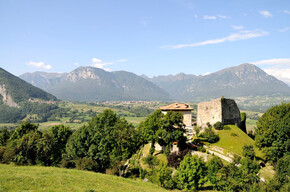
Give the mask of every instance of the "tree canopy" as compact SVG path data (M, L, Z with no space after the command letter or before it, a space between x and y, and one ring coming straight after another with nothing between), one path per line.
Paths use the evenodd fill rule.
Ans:
M290 103L283 103L273 107L267 110L257 122L256 135L255 139L257 147L258 147L264 151L267 159L275 163L280 158L284 156L284 154L290 151L290 138L289 140L290 134Z

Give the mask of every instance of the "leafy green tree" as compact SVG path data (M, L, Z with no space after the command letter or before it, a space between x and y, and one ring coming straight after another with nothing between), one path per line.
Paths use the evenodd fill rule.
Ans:
M243 149L242 154L242 155L251 159L252 161L255 157L255 152L253 146L254 145L244 145L242 149Z
M223 191L248 191L253 188L251 187L258 184L256 183L259 183L259 178L257 174L259 170L260 169L258 163L248 158L245 158L240 161L240 166L237 166L234 162L229 165L225 166L218 171L217 176L217 189Z
M96 171L102 172L111 166L116 167L121 167L121 161L125 160L129 157L136 152L140 145L138 141L138 137L135 132L135 128L124 119L120 119L113 111L109 110L105 110L100 114L95 116L88 124L88 126L84 126L80 128L80 129L73 133L66 146L66 158L69 160L76 160L82 158L87 157L91 159L95 162L95 167Z
M283 103L273 107L267 110L258 121L257 124L255 141L257 146L265 152L266 159L275 163L279 158L283 157L286 152L289 152L290 144L290 103Z
M279 159L275 168L276 172L277 179L281 184L282 185L286 183L289 183L290 181L290 177L289 179L290 173L290 154L286 154L285 156Z
M177 185L178 188L182 190L196 190L202 187L202 186L206 180L206 168L205 164L202 159L197 157L198 156L192 156L189 154L185 156L178 169L175 177Z
M30 131L34 131L37 130L38 126L36 124L25 121L21 123L15 130L11 136L12 141L14 139L18 139L22 137L24 135L30 132Z
M221 159L215 156L207 162L207 176L208 180L215 186L215 189L218 181L217 178L217 174L219 170L223 167L223 163L222 163Z
M205 141L209 142L210 143L214 143L218 141L220 140L218 139L220 139L218 135L214 133L215 132L211 129L213 128L206 128L204 132L203 132L198 136L201 138Z
M184 131L184 126L182 122L182 115L183 114L170 111L169 111L164 115L159 109L152 114L143 122L142 121L139 125L139 129L142 130L143 135L146 142L151 142L151 147L150 152L151 156L154 152L154 145L156 141L162 146L170 146L166 148L170 150L171 144L174 141L182 140L183 135Z
M8 140L10 136L10 132L6 129L8 128L3 128L5 129L0 129L0 146L5 146L6 145Z
M65 147L67 142L69 138L72 134L72 132L71 128L63 125L57 125L48 129L48 134L50 135L52 142L52 146L53 150L51 153L51 158L50 156L51 162L54 165L58 165L62 158L62 156L65 152Z
M175 184L173 180L171 174L172 176L172 170L164 164L161 164L158 169L157 171L156 178L159 185L159 186L163 187L167 189L173 189Z
M38 143L42 136L41 132L37 131L30 131L30 132L24 135L19 139L17 139L15 148L14 149L14 157L12 161L20 165L34 165L36 164L38 147L37 146Z

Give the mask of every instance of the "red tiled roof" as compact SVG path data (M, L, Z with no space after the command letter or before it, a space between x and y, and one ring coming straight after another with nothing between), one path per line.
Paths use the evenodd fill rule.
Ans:
M189 106L191 105L185 104L174 103L167 106L161 107L159 108L163 111L170 111L170 110L175 111L179 111L183 110L182 111L186 110L190 111L194 109Z

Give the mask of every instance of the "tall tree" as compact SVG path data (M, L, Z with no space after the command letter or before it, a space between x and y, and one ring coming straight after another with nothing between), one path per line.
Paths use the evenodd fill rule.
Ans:
M196 190L202 187L202 186L206 180L206 167L204 161L200 158L196 156L192 156L189 154L187 155L186 155L182 162L180 164L179 169L178 167L175 179L176 177L177 186L179 189L186 190Z
M275 163L279 158L283 157L285 153L289 152L290 148L290 138L289 140L290 134L290 103L283 103L273 107L267 110L257 122L256 135L255 139L257 147L258 147L264 151L266 156L267 160L271 161Z

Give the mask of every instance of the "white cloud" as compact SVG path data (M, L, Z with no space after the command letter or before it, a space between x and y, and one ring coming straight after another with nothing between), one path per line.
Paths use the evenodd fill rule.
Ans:
M279 59L275 59L263 60L254 62L250 62L253 64L258 65L288 65L290 69L290 58L281 58Z
M235 25L230 26L233 28L231 29L237 30L241 30L245 28L241 25L237 25L239 26Z
M129 60L125 59L120 59L116 60L116 62L127 62Z
M284 10L285 15L286 14L290 14L290 11L286 10Z
M222 15L218 15L216 16L222 19L225 19L229 17Z
M269 11L263 10L258 12L260 13L260 14L266 18L272 17L272 15Z
M188 47L194 47L203 46L211 44L216 44L226 42L231 42L233 41L244 40L259 37L264 36L268 34L268 32L261 30L256 29L254 30L249 30L239 31L238 33L234 33L228 36L216 39L207 40L200 42L190 44L186 44L172 45L160 47L163 48L178 49Z
M206 72L206 73L201 76L205 76L211 74L210 72Z
M105 66L113 64L113 62L104 62L100 59L96 58L92 58L92 66L98 68L102 69L106 71L111 71L111 69L106 67Z
M102 63L102 60L101 60L97 58L93 58L92 61L94 63Z
M223 15L219 15L213 16L205 15L204 14L203 19L208 20L216 20L217 18L224 19L228 18L228 17ZM197 15L195 15L195 18L197 18Z
M49 69L53 68L52 67L51 65L45 65L45 63L43 62L37 62L29 61L31 62L27 62L26 65L31 66L38 68Z
M290 58L282 58L278 59L272 59L264 60L253 62L251 63L257 65L261 65L263 70L267 73L274 76L278 79L281 80L290 85Z
M91 66L102 69L106 71L113 71L109 68L105 67L105 66L114 64L116 62L125 62L128 60L126 59L120 59L113 61L108 62L104 62L100 59L96 58L92 58L92 64Z
M75 62L77 63L74 63L75 66L79 66L79 63Z
M285 27L282 29L278 29L279 32L285 32L289 30L290 30L290 27Z
M214 16L210 16L206 15L202 18L208 20L214 20L218 17Z

